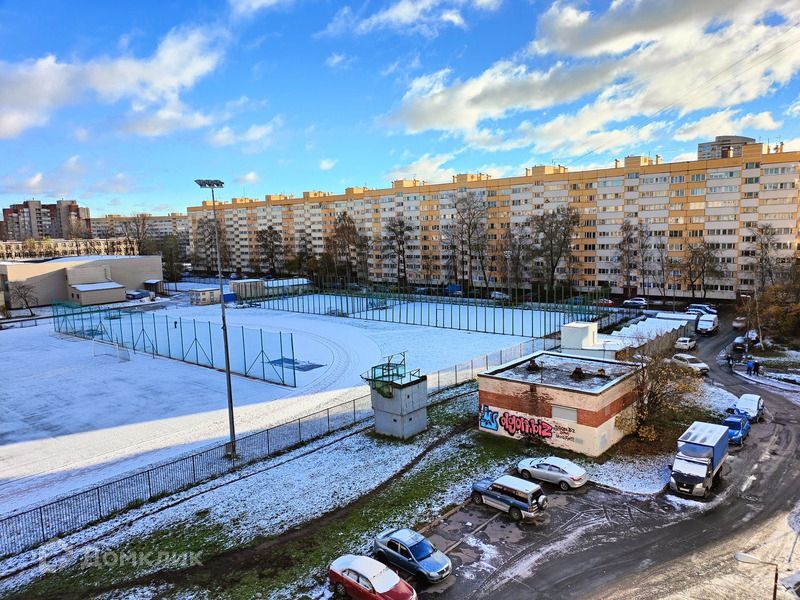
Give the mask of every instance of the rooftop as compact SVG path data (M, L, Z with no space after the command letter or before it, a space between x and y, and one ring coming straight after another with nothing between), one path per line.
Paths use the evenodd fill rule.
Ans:
M118 289L124 287L124 286L118 283L111 281L106 282L102 282L82 284L72 284L71 287L80 292L96 291L101 290L114 289Z
M635 372L639 367L634 364L611 360L594 359L547 351L540 351L500 366L483 374L493 377L563 389L596 394L618 383ZM532 361L535 361L536 367L532 369Z

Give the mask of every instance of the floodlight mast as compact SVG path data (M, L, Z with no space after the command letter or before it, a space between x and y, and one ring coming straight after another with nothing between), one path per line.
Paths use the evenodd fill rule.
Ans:
M217 263L219 289L225 364L229 428L229 441L226 455L232 459L236 458L236 442L233 407L232 388L226 316L219 235L219 230L214 190L224 188L224 183L220 180L209 180L199 179L194 181L199 187L211 189L215 247Z

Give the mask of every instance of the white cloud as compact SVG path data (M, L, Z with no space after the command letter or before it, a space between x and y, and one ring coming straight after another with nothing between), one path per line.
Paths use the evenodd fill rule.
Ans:
M266 9L278 8L287 6L293 2L293 0L229 0L229 4L232 12L235 16L242 17L250 16L257 12Z
M45 125L53 113L61 107L83 100L88 94L93 94L102 102L113 103L123 100L129 101L135 117L129 120L126 129L146 135L158 135L178 128L195 126L200 113L184 108L179 95L193 86L217 67L223 55L219 45L220 35L208 33L206 29L172 29L160 42L154 53L148 58L119 57L115 58L104 57L85 62L61 62L53 55L17 63L0 62L0 138L13 138L32 127Z
M395 166L387 172L386 177L391 181L399 179L418 179L433 183L445 182L449 181L456 173L455 169L442 167L456 157L456 153L443 153L434 155L426 153L414 161L406 165Z
M352 59L341 53L333 53L326 58L325 63L327 67L334 68L342 68L347 67L351 63Z
M784 151L800 151L800 137L784 140Z
M697 152L685 152L674 156L671 162L680 162L693 161L697 159Z
M488 174L494 179L505 177L510 175L519 170L516 166L508 165L486 164L478 168L478 172Z
M176 130L196 129L213 124L213 119L210 115L190 109L181 102L175 98L153 112L141 113L134 112L124 123L122 130L147 137L154 137L161 136Z
M400 123L408 133L436 130L462 137L469 145L490 150L532 146L537 150L557 151L567 156L597 149L613 150L648 141L675 116L680 118L699 110L724 109L755 100L789 83L800 68L800 53L788 50L800 40L800 4L791 0L744 0L664 3L657 0L615 0L605 12L591 13L566 2L555 2L539 20L532 48L538 52L567 54L567 59L554 59L547 68L530 69L525 55L497 62L484 71L467 79L457 79L449 68L417 77L409 85L399 107L388 117L390 122ZM774 122L762 114L742 116L744 126L772 127ZM551 109L581 100L583 104L560 113ZM524 122L512 125L499 122L523 114ZM765 19L769 15L779 15L782 19ZM661 18L673 8L670 18Z
M89 191L94 193L115 194L125 194L134 191L134 185L128 176L124 172L119 172L108 178L98 180L89 185Z
M75 197L80 189L104 192L125 193L131 191L132 186L124 174L119 173L107 180L92 180L92 176L83 163L79 155L72 155L59 165L49 170L40 170L19 173L17 177L7 177L0 185L0 193L13 194L34 194L47 197Z
M260 151L269 146L273 140L273 136L276 131L283 123L282 117L277 116L265 124L255 124L238 134L228 126L226 126L210 132L206 137L206 141L213 146L222 147L241 144L243 151L252 153Z
M328 171L332 169L336 164L338 160L326 158L319 161L319 168L324 171Z
M83 142L87 141L89 137L89 132L86 128L82 127L78 127L73 131L73 135L76 141Z
M391 30L399 33L435 36L442 27L454 27L465 28L467 24L461 11L466 7L484 11L496 10L501 4L500 0L473 0L469 2L465 0L396 0L387 6L367 16L363 16L363 9L356 12L349 6L342 7L319 35L326 36L355 35L363 35L383 30Z
M254 184L259 182L260 178L255 171L250 171L242 175L237 178L236 181L241 184Z
M741 111L729 109L725 109L706 116L696 121L685 124L679 128L673 138L680 141L687 141L702 138L712 138L717 135L745 133L748 129L764 130L776 130L783 124L775 121L768 110L757 114L751 113L746 114L739 118L734 117Z

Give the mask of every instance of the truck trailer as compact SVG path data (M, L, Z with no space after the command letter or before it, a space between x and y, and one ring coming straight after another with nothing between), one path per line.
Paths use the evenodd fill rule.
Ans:
M727 427L721 425L695 421L679 438L677 444L677 452L672 467L672 471L669 484L671 490L678 493L693 496L708 497L714 483L718 476L728 454L728 434Z

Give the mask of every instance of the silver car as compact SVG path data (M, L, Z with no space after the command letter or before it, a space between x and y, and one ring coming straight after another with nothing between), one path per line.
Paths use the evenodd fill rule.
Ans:
M552 456L545 458L530 458L521 460L518 464L518 470L521 476L526 479L534 479L555 484L565 491L585 485L588 480L586 471L571 461L557 457Z
M450 559L421 534L410 529L389 528L378 534L373 543L373 549L376 557L383 562L395 566L424 579L431 583L442 581L452 573L452 565Z

